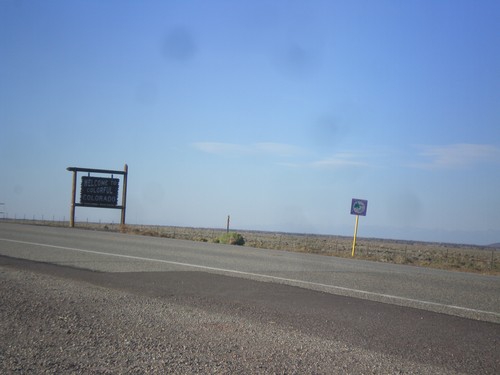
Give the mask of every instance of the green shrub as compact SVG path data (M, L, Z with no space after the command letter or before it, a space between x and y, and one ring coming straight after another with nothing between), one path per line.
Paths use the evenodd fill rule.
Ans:
M224 234L220 236L213 242L218 243L226 244L243 246L245 244L245 240L241 234L233 232L229 232Z

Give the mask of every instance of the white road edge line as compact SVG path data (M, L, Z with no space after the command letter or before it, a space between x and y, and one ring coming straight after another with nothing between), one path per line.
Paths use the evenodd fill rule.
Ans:
M479 314L483 314L494 316L495 320L500 319L500 313L475 309L452 305L448 305L440 303L420 300L379 293L344 287L312 282L269 275L228 269L178 262L159 259L149 258L120 254L109 253L83 249L31 242L0 238L0 240L10 242L44 247L107 256L118 257L143 261L157 262L187 267L195 268L245 276L249 276L284 282L291 283L295 285L303 285L328 289L357 294L366 296L375 297L377 301L390 299L388 300L403 302L403 306L408 306L409 302L413 306L418 305L431 306L443 309L451 309L458 312Z

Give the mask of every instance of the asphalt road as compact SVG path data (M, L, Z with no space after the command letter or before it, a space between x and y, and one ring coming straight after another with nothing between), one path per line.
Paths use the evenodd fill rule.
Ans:
M168 299L208 311L228 313L297 331L319 340L335 339L347 348L356 348L443 369L445 373L498 373L500 369L500 302L500 278L411 267L303 254L102 232L0 223L0 265L53 275L139 295Z
M445 271L400 265L388 264L315 255L216 244L74 229L0 223L0 255L97 271L117 273L130 272L196 271L293 286L340 295L410 307L491 322L500 323L500 277Z

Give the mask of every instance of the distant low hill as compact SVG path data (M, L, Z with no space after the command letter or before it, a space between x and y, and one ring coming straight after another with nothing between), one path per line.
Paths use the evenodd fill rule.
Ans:
M488 245L488 247L496 248L500 249L500 243L496 243Z

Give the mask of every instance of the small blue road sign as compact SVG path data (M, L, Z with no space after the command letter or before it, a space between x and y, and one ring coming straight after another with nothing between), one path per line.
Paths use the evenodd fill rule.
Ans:
M352 199L351 208L351 214L353 215L366 216L367 206L367 200L357 199Z

